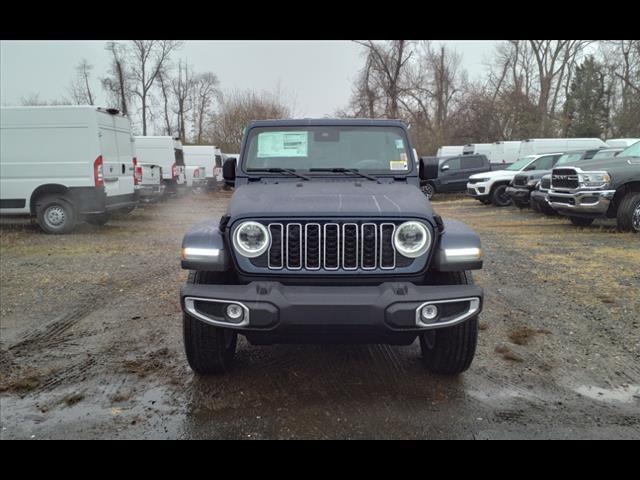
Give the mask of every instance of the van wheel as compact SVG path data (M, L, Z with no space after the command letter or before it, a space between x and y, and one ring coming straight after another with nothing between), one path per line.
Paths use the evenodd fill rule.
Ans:
M427 370L434 373L452 375L461 373L468 369L471 364L475 354L478 335L478 316L476 315L462 323L451 327L428 331L420 334L420 343L423 363ZM448 285L461 285L474 284L470 272L450 272L444 276L441 283Z
M576 226L585 227L589 226L593 223L594 219L592 218L579 217L573 216L569 216L569 218L572 224Z
M512 203L512 199L506 193L507 185L497 185L493 190L491 194L491 200L494 205L498 207L504 207L508 206Z
M72 204L67 198L55 195L47 195L36 201L36 209L37 221L42 230L50 234L65 234L72 231L76 223L76 214Z
M429 199L431 199L435 193L435 189L433 185L430 183L428 183L423 186L422 187L421 189L426 197Z
M617 226L620 231L631 231L636 233L640 233L640 193L636 192L629 192L622 200L618 208L617 217Z
M183 334L186 357L191 368L197 374L219 374L228 372L232 368L237 344L237 333L233 330L210 325L183 312ZM187 284L216 284L219 280L215 272L206 272L190 271L187 280Z

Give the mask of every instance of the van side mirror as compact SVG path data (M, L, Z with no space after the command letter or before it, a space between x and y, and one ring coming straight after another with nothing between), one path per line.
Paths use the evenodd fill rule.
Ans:
M223 176L226 186L234 186L235 184L236 174L237 160L234 158L228 158L223 164Z

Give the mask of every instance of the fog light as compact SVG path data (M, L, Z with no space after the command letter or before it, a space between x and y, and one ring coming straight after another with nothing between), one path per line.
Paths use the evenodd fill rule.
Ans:
M431 321L435 319L438 315L438 308L434 305L425 305L421 310L421 316L424 320Z
M242 318L244 314L242 307L236 304L229 304L226 308L226 314L230 319L234 320L238 320Z

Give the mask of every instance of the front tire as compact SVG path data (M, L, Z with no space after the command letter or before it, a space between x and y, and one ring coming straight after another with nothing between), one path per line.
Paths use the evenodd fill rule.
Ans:
M572 224L576 226L582 227L586 227L591 225L594 221L594 219L592 218L578 217L574 216L570 216L569 218Z
M454 375L461 373L467 370L471 364L475 354L478 335L478 316L476 315L462 323L451 327L428 331L420 334L420 342L423 364L428 371L439 374ZM470 272L449 272L443 280L449 285L474 284Z
M186 357L190 366L195 373L201 375L226 373L232 369L237 343L237 332L231 329L222 328L210 325L183 312L183 334ZM214 272L204 272L190 271L188 276L187 283L194 284L210 284L215 283L219 280Z
M634 192L629 192L622 200L618 208L617 217L617 226L620 231L631 231L636 233L640 233L640 193Z
M497 185L493 190L491 194L491 200L493 204L497 207L506 207L512 204L512 200L506 193L507 185Z
M63 196L53 195L47 195L36 201L36 210L37 222L43 231L50 234L65 234L71 232L76 225L77 217L73 206L70 200Z

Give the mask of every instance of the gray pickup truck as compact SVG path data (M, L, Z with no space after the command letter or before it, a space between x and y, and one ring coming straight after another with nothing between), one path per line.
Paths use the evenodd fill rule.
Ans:
M614 158L581 161L577 166L564 166L552 169L550 189L546 197L549 205L560 214L568 217L575 226L588 226L597 218L616 218L618 230L640 232L640 142L636 142Z
M181 267L190 271L181 293L185 350L191 369L200 374L221 373L231 369L238 333L255 345L282 343L374 343L409 345L419 338L424 366L431 372L456 375L469 367L474 356L478 332L478 318L483 302L483 290L473 284L470 270L482 268L480 239L471 229L459 221L440 218L420 190L420 179L426 179L425 167L415 156L405 124L396 120L308 119L253 121L246 130L239 157L223 163L224 181L236 187L224 216L197 224L183 237Z

